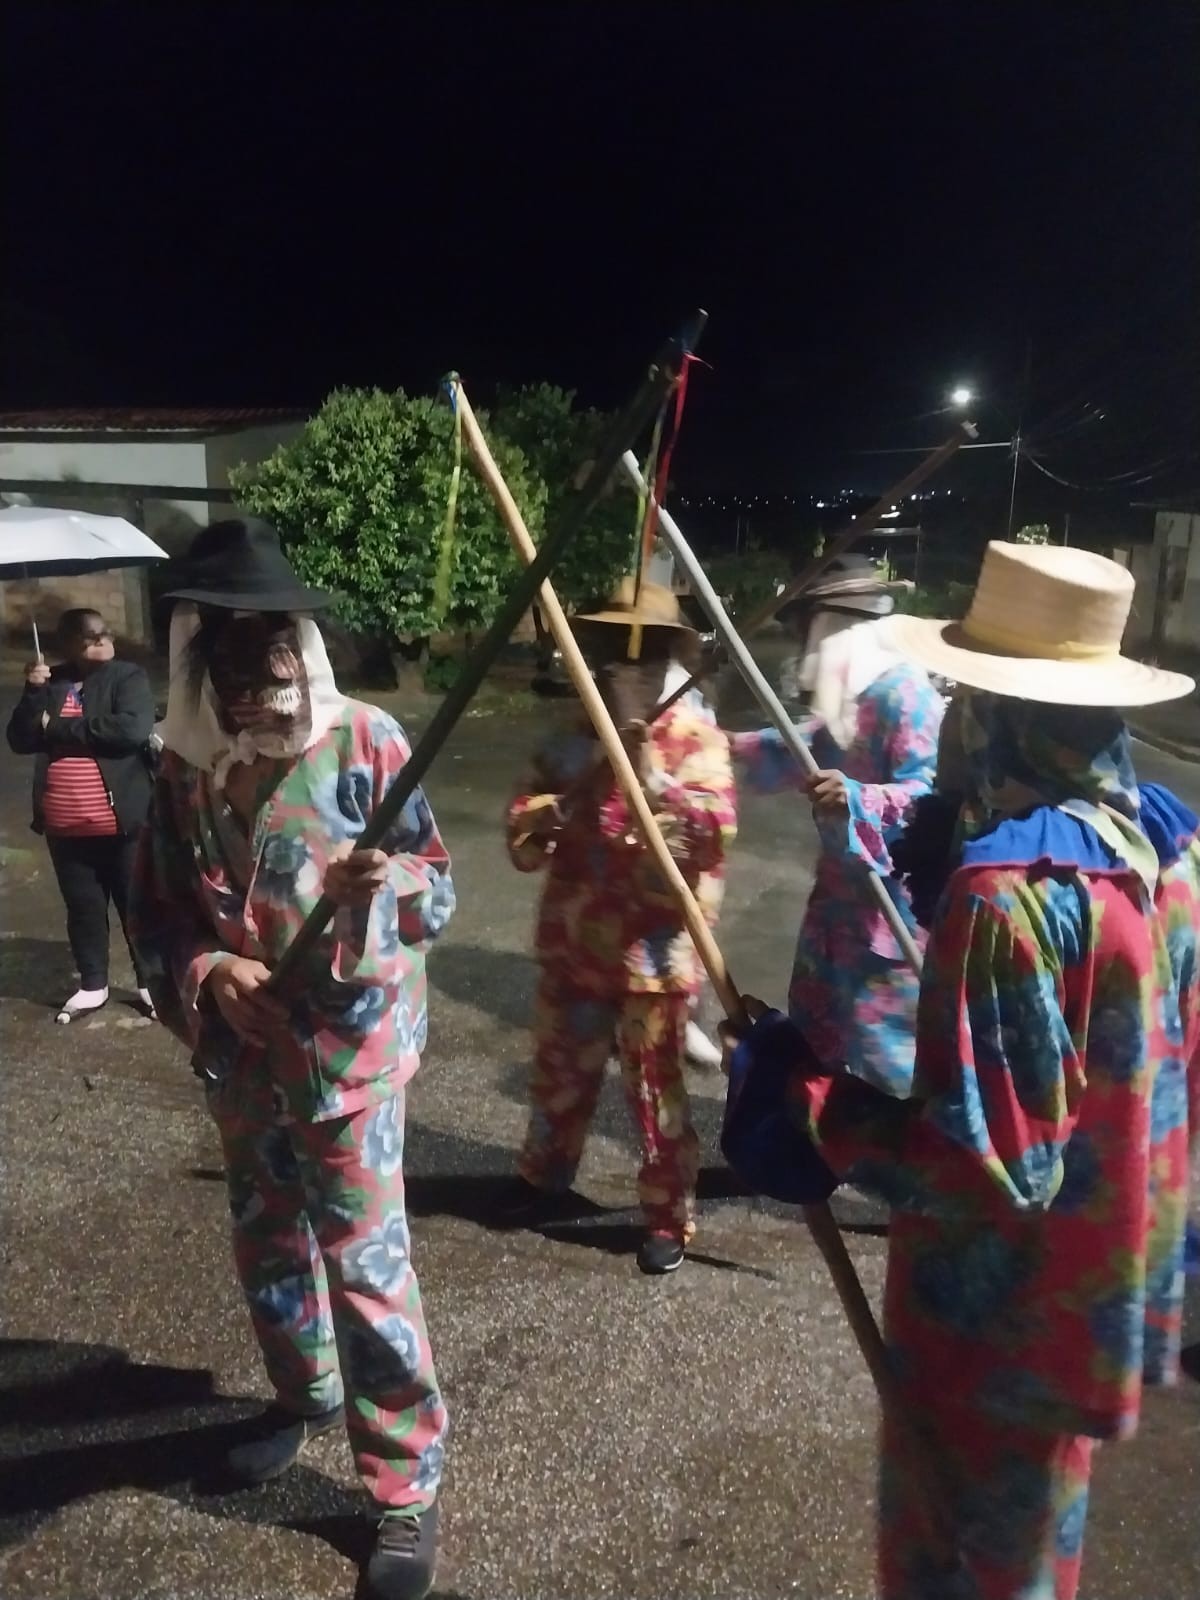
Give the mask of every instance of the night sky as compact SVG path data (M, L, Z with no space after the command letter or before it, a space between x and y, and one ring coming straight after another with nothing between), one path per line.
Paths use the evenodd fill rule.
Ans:
M962 378L978 387L983 438L1006 439L1023 407L1029 444L1057 477L1149 495L1200 484L1200 395L1196 376L1200 119L1200 10L1188 0L1123 7L1054 4L502 5L65 4L10 0L3 15L5 154L1 404L312 404L336 383L430 388L453 365L482 397L496 380L554 379L605 405L622 399L657 343L695 303L712 314L675 469L687 491L886 484L912 459L852 452L919 445L945 436L944 393ZM1034 366L1028 394L1021 383L1028 341Z

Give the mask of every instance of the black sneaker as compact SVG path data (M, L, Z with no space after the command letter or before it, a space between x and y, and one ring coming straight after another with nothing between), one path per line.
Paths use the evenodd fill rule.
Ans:
M344 1407L340 1405L328 1411L313 1415L298 1414L274 1403L250 1423L251 1437L231 1450L226 1459L228 1471L242 1483L254 1485L264 1483L281 1475L292 1466L309 1440L345 1423Z
M638 1252L637 1261L640 1270L647 1275L664 1275L674 1272L683 1264L685 1257L684 1247L677 1239L659 1234L649 1234L643 1240Z
M545 1223L567 1219L574 1216L582 1202L569 1191L544 1190L518 1176L510 1181L498 1195L492 1211L493 1225L501 1229L535 1228Z
M385 1515L379 1525L375 1546L366 1569L366 1600L424 1600L433 1586L437 1552L438 1511L436 1503L426 1511L393 1512Z

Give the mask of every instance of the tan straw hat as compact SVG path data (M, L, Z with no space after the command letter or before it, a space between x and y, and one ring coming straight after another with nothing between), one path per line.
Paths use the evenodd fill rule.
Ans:
M638 590L634 577L625 576L610 597L606 610L578 615L573 620L578 623L602 623L644 628L653 627L675 628L690 632L695 631L684 621L676 595L668 587L644 581Z
M970 609L962 623L897 614L885 623L888 638L898 652L931 670L964 685L1002 695L1053 704L1119 707L1147 705L1182 697L1195 688L1192 678L1146 665L1121 655L1120 646L1136 588L1132 575L1114 561L1082 549L995 542L989 543Z

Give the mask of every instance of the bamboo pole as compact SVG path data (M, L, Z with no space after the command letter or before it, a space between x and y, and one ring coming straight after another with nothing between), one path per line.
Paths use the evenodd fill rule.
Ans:
M783 607L811 588L830 565L849 550L855 541L871 531L890 508L940 469L966 441L977 437L977 430L972 423L964 421L952 436L922 460L913 470L890 489L865 513L848 524L821 555L814 557L798 575L778 594L767 601L742 624L742 638L749 638L774 618ZM704 675L703 671L696 673L655 708L651 720L660 715L698 683Z
M636 439L672 388L705 326L708 313L697 309L680 334L665 343L649 367L634 397L610 425L572 506L536 555L536 572L522 573L485 635L463 665L463 669L391 787L356 840L354 850L374 848L384 840L483 681L489 669L537 594L540 579L550 572L557 557L606 486L611 473L632 439ZM273 970L267 987L278 993L294 980L316 948L335 912L334 903L323 893Z
M539 602L564 663L635 818L643 840L675 896L714 989L732 1023L745 1027L750 1019L702 911L665 842L619 734L599 692L551 583L546 578L539 589ZM909 1436L929 1535L951 1566L957 1559L941 1522L937 1467L897 1385L879 1327L829 1205L823 1203L803 1207L806 1223L826 1264L853 1333L876 1386L882 1405ZM527 564L533 564L539 554L459 382L455 388L455 402L461 410L463 437L483 481L497 505L516 553Z
M810 777L820 770L809 746L759 668L670 512L657 504L632 451L627 451L621 459L626 472L639 491L647 496L649 506L657 508L658 528L715 626L716 633L767 717L779 732L788 751ZM871 891L908 963L918 975L922 966L922 955L897 905L880 876L866 868Z
M623 742L605 706L551 583L545 578L538 592L538 603L576 689L635 818L637 826L683 912L687 928L725 1010L732 1019L747 1021L741 998L729 978L723 958L706 919L661 834ZM455 402L461 411L463 435L485 485L496 503L517 555L529 567L539 555L521 514L494 459L460 382L455 388Z

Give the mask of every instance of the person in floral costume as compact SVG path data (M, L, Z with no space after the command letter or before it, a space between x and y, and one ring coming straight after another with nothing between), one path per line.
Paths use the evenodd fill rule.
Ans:
M196 537L173 601L170 687L162 764L136 866L132 921L158 1015L190 1048L224 1147L236 1266L276 1400L228 1458L237 1479L256 1484L286 1471L310 1437L344 1424L360 1474L382 1517L367 1576L367 1594L386 1600L423 1596L431 1586L436 1548L436 1501L447 1427L410 1253L402 1173L405 1085L417 1068L426 1033L425 951L455 908L449 859L424 795L416 790L380 849L349 852L410 756L403 732L387 714L338 694L313 612L326 598L300 585L265 523L216 523ZM266 987L272 970L323 893L338 906L332 926L292 994L276 995Z
M775 728L729 736L734 759L752 790L764 794L792 788L810 793L822 845L814 885L799 930L789 995L789 1014L801 1025L812 1048L830 1067L845 1065L886 1092L904 1098L911 1089L918 980L870 890L868 874L881 874L919 945L923 939L888 854L915 800L932 789L943 702L925 671L891 650L881 635L882 621L894 603L872 568L865 562L834 577L807 596L804 624L810 642L799 680L812 694L813 710L801 726L823 771L812 779L794 759Z
M683 1072L689 1006L704 980L699 960L674 898L634 828L632 814L590 727L548 737L506 814L509 856L519 871L547 870L535 934L540 973L534 1025L536 1041L530 1088L532 1111L516 1183L502 1214L512 1223L531 1222L556 1210L556 1200L573 1182L609 1055L615 1047L643 1152L638 1188L646 1231L637 1259L643 1271L657 1275L677 1269L692 1233L699 1150ZM725 852L736 833L735 797L726 741L703 706L684 700L647 722L668 684L690 669L697 641L668 589L627 579L607 609L579 619L581 640L670 849L710 920L716 920Z
M896 1416L884 1418L878 1554L882 1600L1073 1600L1079 1583L1090 1471L1096 1442L1125 1439L1136 1430L1144 1382L1173 1382L1179 1365L1187 1172L1188 1074L1197 1061L1200 870L1197 819L1165 790L1136 784L1125 723L1107 704L1149 703L1188 693L1192 681L1126 660L1118 650L1134 587L1125 569L1085 551L992 544L969 615L962 625L897 619L896 647L960 683L963 802L930 930L920 994L913 1099L901 1104L844 1073L794 1072L787 1087L795 1127L823 1159L828 1187L843 1179L876 1191L892 1204L884 1330L907 1413L925 1433L938 1473L933 1494L947 1523L956 1560L931 1543L917 1498L921 1489ZM776 1014L759 1020L743 1049L760 1052L790 1024Z

